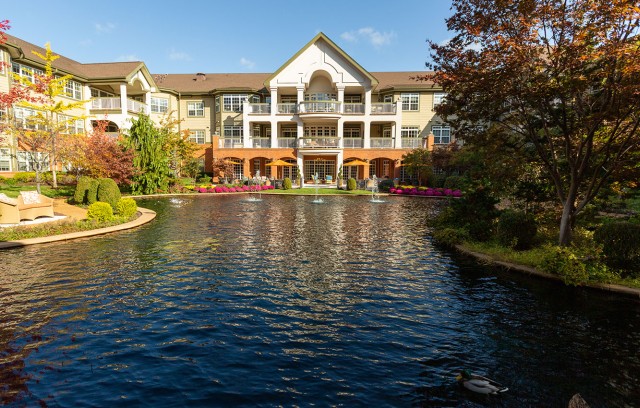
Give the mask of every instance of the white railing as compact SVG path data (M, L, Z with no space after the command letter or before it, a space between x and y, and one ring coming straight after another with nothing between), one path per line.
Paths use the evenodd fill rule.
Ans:
M344 138L343 141L344 148L362 148L363 146L363 139L359 138Z
M271 108L270 110L271 105L267 103L250 103L249 106L249 114L269 114L271 110Z
M365 105L361 103L345 103L343 113L346 114L364 114L365 109L364 107Z
M297 112L296 103L279 103L277 106L277 113L280 114L294 114Z
M219 148L241 148L243 147L243 143L242 138L222 138L220 139L219 140Z
M300 113L316 113L339 112L340 110L340 102L336 101L306 101L300 103Z
M99 98L93 98L91 101L91 109L103 110L107 110L120 109L121 107L121 101L119 97L103 97Z
M339 138L335 137L309 137L300 139L300 148L332 148L339 147Z
M283 138L278 137L280 138L277 138L279 148L295 148L297 144L297 139L295 138L287 138L281 137Z
M420 138L402 138L402 148L417 148L422 147L422 139Z
M252 142L252 146L255 148L270 148L271 146L270 138L268 137L253 137L251 138Z
M386 138L371 138L370 141L370 147L373 148L393 148L393 139L388 137Z
M395 114L396 112L396 104L394 103L372 103L371 108L371 114Z
M127 99L127 111L135 113L146 112L146 104L143 103L135 100L129 99Z

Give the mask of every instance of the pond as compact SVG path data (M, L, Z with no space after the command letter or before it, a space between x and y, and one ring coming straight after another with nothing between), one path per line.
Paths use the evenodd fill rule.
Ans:
M246 194L144 199L138 205L158 211L156 220L139 228L104 236L0 252L0 401L10 406L231 406L361 406L562 407L578 392L594 407L632 406L640 400L640 306L637 301L585 289L575 289L481 265L433 245L430 222L443 203L432 199L385 197L385 203L371 203L368 197L325 196L322 204L312 204L313 197L262 195L262 201L248 202ZM463 367L488 376L511 388L500 396L475 396L455 383L455 376Z

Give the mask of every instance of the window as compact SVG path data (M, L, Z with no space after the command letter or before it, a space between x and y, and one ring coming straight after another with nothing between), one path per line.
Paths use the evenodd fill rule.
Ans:
M114 94L99 89L93 88L91 88L91 97L97 98L100 97L114 97Z
M392 128L387 126L383 128L382 135L383 138L391 138L392 136L391 129Z
M0 171L6 172L11 171L11 160L10 149L6 148L0 148Z
M386 103L393 103L393 95L385 95L383 99L383 102Z
M377 178L377 165L376 160L371 160L369 163L369 178L373 178L375 175Z
M282 126L282 132L281 130L282 137L287 138L296 138L297 136L297 127L295 126Z
M285 104L286 103L297 103L297 96L295 95L281 95L280 97L281 103Z
M336 94L330 93L315 93L313 94L308 94L304 95L305 101L333 101L337 100Z
M18 151L16 156L18 164L18 171L35 171L35 170L39 162L42 166L41 171L46 171L50 170L48 157L48 153L36 152L37 153L22 151Z
M224 111L229 111L238 112L242 111L242 105L244 101L249 97L245 94L229 94L223 96L223 107Z
M168 99L165 98L161 98L151 97L151 112L154 113L164 113L168 112L168 107L169 103Z
M434 93L433 99L433 103L434 107L442 103L443 102L445 97L446 97L446 93L440 92L436 92L438 93Z
M304 137L336 137L336 126L304 126Z
M345 138L360 138L361 136L361 130L359 126L345 126L343 132L344 139Z
M5 62L4 51L0 50L0 74L5 74L6 70L5 69Z
M361 103L361 96L359 95L345 95L344 100L345 103Z
M84 134L84 119L76 119L70 116L59 115L58 119L60 124L64 125L65 129L62 133L69 134Z
M14 115L17 126L33 130L38 129L39 127L36 120L36 111L32 109L28 108L20 107L14 107Z
M388 159L384 159L383 162L382 176L387 179L390 175L390 162Z
M401 93L402 107L402 111L419 111L419 93Z
M204 116L204 104L201 100L196 102L187 102L187 116L190 117L200 117Z
M205 130L192 130L190 133L189 140L198 144L204 144L205 142Z
M220 112L220 96L217 96L215 99L215 112Z
M449 144L451 140L450 133L450 126L432 126L432 132L434 136L434 144Z
M224 128L224 137L227 138L242 138L243 136L243 126L241 125L225 125Z
M310 179L316 174L318 175L318 179L326 179L327 175L335 176L335 160L329 160L320 159L316 160L305 160L303 164L303 172L306 179ZM347 167L358 167L356 166L348 166L343 168L343 172Z
M65 90L66 96L67 96L73 99L80 100L82 99L82 85L79 83L73 80L68 80L65 85Z
M419 128L416 126L403 126L401 129L401 137L404 138L418 138L419 134Z
M26 78L33 83L34 81L34 74L43 75L45 72L39 69L33 68L14 62L13 61L12 66L13 73L21 77Z

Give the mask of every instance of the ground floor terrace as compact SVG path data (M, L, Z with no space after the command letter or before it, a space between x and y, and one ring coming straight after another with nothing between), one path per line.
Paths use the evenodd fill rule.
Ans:
M402 164L402 156L407 151L403 149L308 149L301 148L269 149L218 149L214 151L214 158L228 160L234 165L233 179L253 178L259 175L271 179L280 179L289 178L294 181L302 180L304 184L314 184L314 177L324 184L335 184L338 178L345 180L352 178L363 180L371 178L408 180L410 177L406 172Z

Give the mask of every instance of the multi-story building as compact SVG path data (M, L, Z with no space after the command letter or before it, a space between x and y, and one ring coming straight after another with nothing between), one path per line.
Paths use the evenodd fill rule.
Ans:
M404 178L402 155L414 148L448 144L452 139L450 128L435 114L433 107L445 97L440 87L428 81L417 81L415 77L425 72L368 72L321 32L273 73L236 74L151 74L143 62L128 62L83 64L62 56L53 63L57 73L74 75L67 85L67 98L86 101L85 108L68 114L79 118L73 132L88 132L98 120L109 120L108 132L126 131L142 111L158 123L164 115L174 115L179 121L181 130L189 129L192 140L203 146L199 153L204 171L210 172L213 158L225 159L234 163L234 178L251 177L257 174L275 178L296 177L298 170L307 183L316 174L322 179L332 176L334 181L341 170L344 178ZM12 72L19 75L33 75L34 70L42 70L44 64L32 51L43 52L42 48L8 35L8 41L0 47L0 62L7 63L0 70L0 92L6 92L12 84ZM9 137L0 149L0 174L29 170L29 163L23 160L18 146ZM15 105L12 112L0 112L0 121L10 116L19 121L33 112ZM267 166L278 158L292 166ZM343 166L355 160L367 165Z

